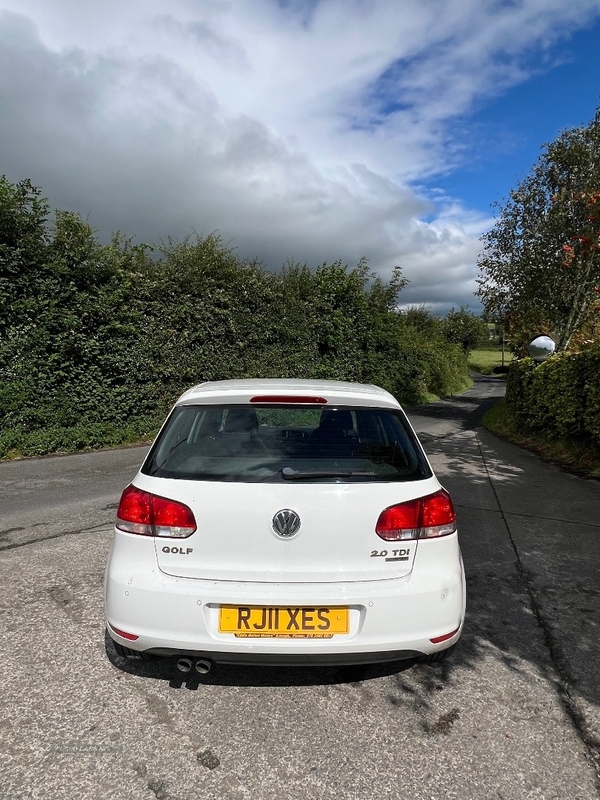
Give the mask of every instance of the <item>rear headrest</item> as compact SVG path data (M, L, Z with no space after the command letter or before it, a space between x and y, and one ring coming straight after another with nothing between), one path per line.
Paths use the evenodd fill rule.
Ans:
M258 421L255 408L230 408L227 413L223 431L229 433L250 433L258 430Z
M319 429L324 430L347 431L353 429L353 424L352 415L350 411L346 409L339 410L329 409L325 409L322 413L319 426Z

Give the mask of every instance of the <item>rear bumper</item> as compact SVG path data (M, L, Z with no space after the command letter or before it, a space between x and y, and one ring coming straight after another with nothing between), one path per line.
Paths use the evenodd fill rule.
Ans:
M153 540L116 532L105 575L105 611L110 636L118 643L133 650L158 655L189 655L221 663L255 664L354 664L393 661L439 652L453 645L460 637L465 613L465 579L456 535L426 542L419 548L412 573L402 578L364 582L306 583L268 583L211 581L171 577L158 570ZM218 632L218 613L220 604L271 606L319 606L340 605L350 608L350 632L327 639L240 638ZM436 644L430 640L457 631L452 637ZM135 641L118 635L114 628L136 636Z
M277 653L247 653L208 651L184 651L176 649L162 648L151 648L143 654L164 657L186 657L207 660L216 664L242 665L281 666L293 667L298 666L341 666L367 664L384 663L415 659L421 656L422 652L405 650L358 653L347 652L337 653L299 653L295 654Z

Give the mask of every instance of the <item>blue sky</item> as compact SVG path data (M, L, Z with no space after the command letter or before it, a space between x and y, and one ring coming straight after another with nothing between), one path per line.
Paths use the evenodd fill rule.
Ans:
M501 201L532 166L543 144L564 128L587 123L600 103L600 0L153 0L107 0L95 4L73 0L0 0L0 170L13 180L29 177L56 206L80 212L107 238L116 229L143 242L217 231L244 256L257 257L274 270L290 259L313 265L337 259L354 266L363 256L384 279L399 264L410 282L400 298L403 305L429 305L437 314L466 303L475 311L476 265L481 236L493 222L492 202Z
M544 143L553 141L562 130L587 124L600 104L600 20L595 21L552 48L549 53L537 52L528 64L533 76L498 97L483 98L458 124L469 147L462 165L443 178L438 176L423 184L425 192L437 189L460 199L468 207L488 213L493 203L503 203L511 189L524 178L540 155Z

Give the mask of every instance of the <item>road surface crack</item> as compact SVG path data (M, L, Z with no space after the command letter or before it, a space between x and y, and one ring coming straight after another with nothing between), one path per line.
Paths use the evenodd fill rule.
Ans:
M48 535L22 542L15 542L8 544L0 545L0 552L19 548L32 545L51 540L73 535L78 535L106 529L108 526L112 526L113 522L113 517L106 521L87 528L79 528ZM37 523L39 525L44 523Z

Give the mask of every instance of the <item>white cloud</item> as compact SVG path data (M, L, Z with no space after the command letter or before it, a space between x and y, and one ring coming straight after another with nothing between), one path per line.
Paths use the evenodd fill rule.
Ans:
M30 176L58 206L80 210L105 234L116 227L143 240L218 230L245 255L258 256L274 268L290 258L314 264L339 257L353 264L363 255L385 276L400 263L411 281L403 300L442 307L470 303L478 238L491 220L448 199L431 204L410 187L427 177L451 168L461 159L461 144L452 135L452 120L469 109L474 99L502 91L526 77L525 58L533 47L545 47L600 12L597 0L524 0L518 3L487 0L280 0L132 0L85 4L78 0L0 0L0 169L14 179Z

